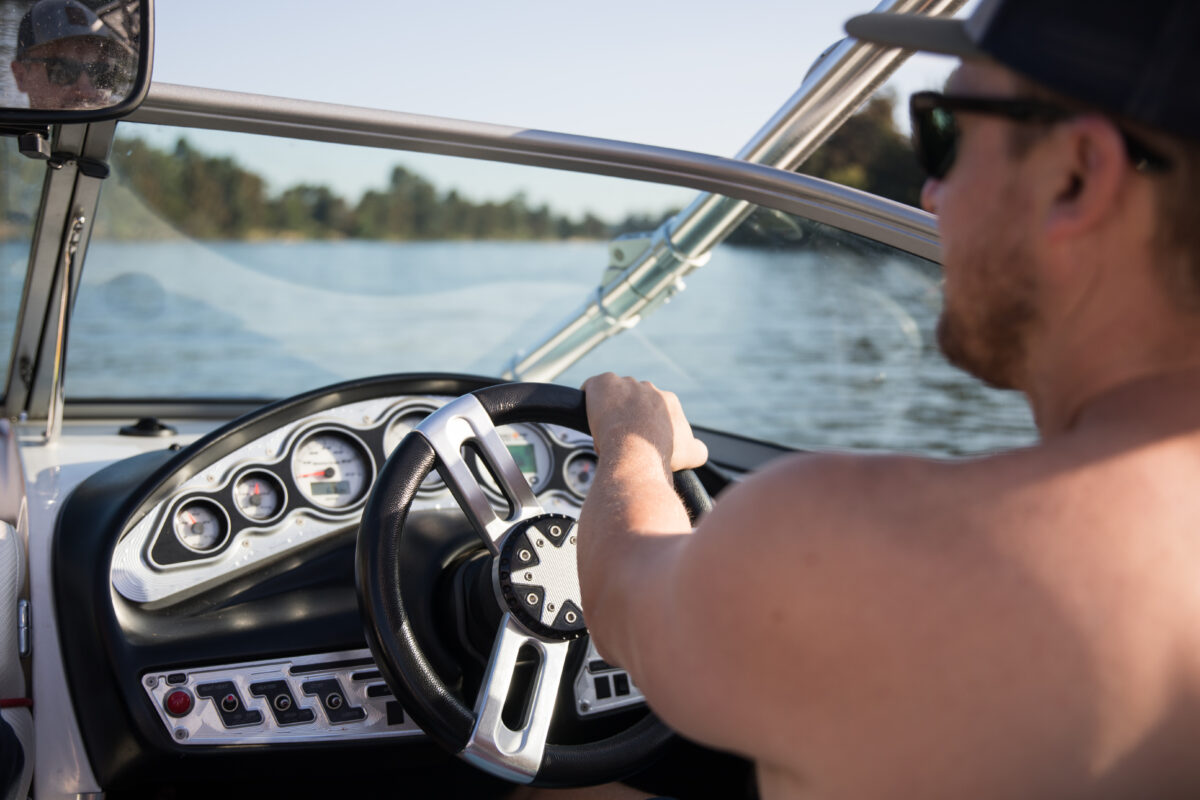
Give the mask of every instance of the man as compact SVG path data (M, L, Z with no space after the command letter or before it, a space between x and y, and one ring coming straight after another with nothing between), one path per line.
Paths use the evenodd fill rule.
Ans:
M763 797L987 798L1200 796L1200 354L1200 211L1193 197L1200 168L1199 5L1192 0L1093 0L985 0L966 23L869 14L847 24L851 35L882 44L960 56L943 96L927 92L913 100L915 143L928 171L922 203L937 215L944 251L945 303L938 340L951 361L992 384L1021 390L1031 403L1041 438L1036 447L956 463L898 456L802 455L782 459L728 491L693 532L670 484L669 471L701 465L706 457L673 395L629 379L600 375L584 385L600 466L580 521L580 576L590 631L605 657L626 667L662 718L687 736L755 759Z
M120 44L117 36L88 8L75 0L38 0L24 16L18 28L16 55L11 67L18 89L27 95L30 109L77 109L100 108L113 104L129 91L129 53Z

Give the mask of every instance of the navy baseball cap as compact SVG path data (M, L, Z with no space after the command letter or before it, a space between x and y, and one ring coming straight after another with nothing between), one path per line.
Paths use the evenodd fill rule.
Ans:
M17 57L21 58L27 49L49 42L80 37L92 37L107 40L114 38L112 32L93 11L76 0L38 0L23 17L18 26L17 47Z
M906 49L953 55L965 60L993 60L1046 87L1120 117L1189 139L1200 138L1200 44L1200 0L1088 0L984 0L966 20L941 19L909 14L875 13L853 17L846 24L846 32L859 40Z

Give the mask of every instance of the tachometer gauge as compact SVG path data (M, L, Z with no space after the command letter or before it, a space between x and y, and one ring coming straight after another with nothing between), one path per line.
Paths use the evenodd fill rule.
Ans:
M374 474L373 465L369 453L359 440L342 431L326 429L309 433L295 448L291 461L293 479L301 492L312 503L325 508L345 508L361 500L366 493Z
M521 424L497 428L497 432L520 470L535 493L542 491L548 483L553 467L553 456L549 446L540 433L530 426ZM480 467L477 471L483 486L494 494L499 495L499 490L489 473Z
M433 411L434 407L409 407L395 416L389 423L384 433L383 442L385 456L389 456L404 438L411 431ZM437 472L431 472L429 476L423 481L418 491L423 494L429 494L442 491L446 486Z
M260 471L246 473L237 480L233 489L234 500L239 511L251 520L264 521L273 518L282 510L285 494L285 490L274 475Z
M564 466L564 477L567 487L575 494L582 498L586 497L596 473L597 461L597 456L589 451L579 451L569 457Z
M180 506L174 515L173 526L177 538L186 547L196 552L205 553L216 550L225 540L229 530L229 520L223 509L209 500L192 500Z

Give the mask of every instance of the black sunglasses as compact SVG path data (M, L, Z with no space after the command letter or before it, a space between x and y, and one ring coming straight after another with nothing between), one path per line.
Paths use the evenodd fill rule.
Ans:
M25 58L27 62L44 64L49 82L59 86L67 86L77 82L82 73L86 72L94 85L98 87L109 88L113 87L123 80L129 80L128 71L121 66L108 61L86 62L59 57Z
M960 132L954 117L954 111L960 111L1004 116L1017 122L1036 123L1055 123L1079 115L1080 112L1032 99L1009 99L954 96L929 91L912 94L909 106L912 128L913 146L920 164L927 174L936 179L944 179L954 164ZM1127 153L1135 168L1140 171L1166 171L1171 165L1170 161L1153 150L1127 132L1121 130Z

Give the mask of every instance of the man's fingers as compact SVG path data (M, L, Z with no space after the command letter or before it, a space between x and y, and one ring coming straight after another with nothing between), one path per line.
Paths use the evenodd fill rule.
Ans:
M689 442L672 455L671 471L698 468L707 462L708 454L706 445L698 439L692 437Z

